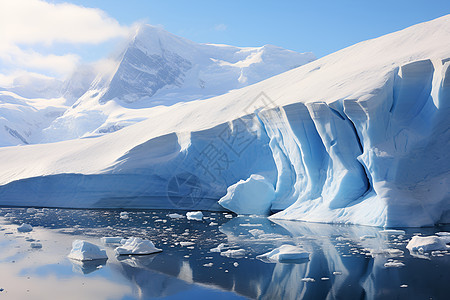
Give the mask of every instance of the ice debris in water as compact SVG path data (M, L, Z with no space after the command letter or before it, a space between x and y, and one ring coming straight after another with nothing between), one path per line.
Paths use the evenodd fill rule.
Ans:
M186 215L188 220L191 220L202 221L203 217L203 213L200 211L193 211L191 212L187 212Z
M315 282L315 279L314 278L310 278L306 277L307 278L302 278L301 281L304 282Z
M184 218L184 216L180 214L176 213L172 213L168 215L169 217L173 219L177 219Z
M72 244L72 249L68 256L71 259L82 261L87 261L101 259L106 259L108 258L105 250L102 249L98 246L89 242L82 240L75 240Z
M444 236L450 236L450 232L437 232L436 235L441 237Z
M239 249L233 250L231 249L220 253L221 257L222 256L233 258L240 258L245 256L246 255L246 251L243 249Z
M29 214L33 214L37 212L37 209L33 208L32 209L31 207L27 209L26 212L27 213Z
M193 242L181 242L179 243L181 247L182 245L182 247L195 245L195 243Z
M413 236L407 245L406 248L411 252L417 251L418 252L423 252L437 250L445 250L449 248L446 244L446 239L438 236L426 236L428 237Z
M18 232L22 232L23 233L27 232L31 232L33 229L31 225L30 224L22 223L17 229Z
M227 244L223 243L219 244L217 247L210 249L210 252L221 252L229 248L229 246Z
M257 258L265 262L276 262L289 263L304 262L305 260L309 260L309 253L299 246L295 246L286 244L279 247L271 251L261 255L257 256Z
M395 261L390 261L384 264L384 267L394 267L396 268L405 266L405 264L399 261L393 260Z
M120 212L120 218L123 219L128 219L129 217L129 216L128 212Z
M100 241L104 244L120 244L123 239L123 237L118 237L118 236L116 237L104 237L100 238Z
M145 240L140 238L134 237L130 237L132 238L127 239L125 243L121 246L117 247L115 250L116 255L143 255L155 253L160 252L162 252L162 250L155 247L153 243L149 240Z

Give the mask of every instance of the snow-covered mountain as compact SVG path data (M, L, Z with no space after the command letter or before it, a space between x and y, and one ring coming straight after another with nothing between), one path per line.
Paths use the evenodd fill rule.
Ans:
M118 57L109 61L109 65L98 74L85 66L77 70L65 86L65 96L71 98L79 98L77 102L44 131L44 142L57 141L112 132L148 118L146 108L162 105L168 106L176 103L209 98L249 85L312 61L316 58L312 53L299 53L274 46L268 45L262 47L246 48L223 45L199 44L172 34L161 28L149 25L143 25L137 28L134 35Z
M228 194L228 202L248 207L239 200L258 201L258 189L252 188L249 178L256 178L275 191L269 203L272 211L279 211L272 218L385 226L421 226L450 221L450 154L448 150L450 140L450 15L385 36L360 43L300 67L263 81L210 99L147 109L147 120L104 136L48 144L0 148L0 204L72 207L127 207L205 209L223 209L217 203L231 185L243 198ZM120 103L105 100L104 108L109 103Z

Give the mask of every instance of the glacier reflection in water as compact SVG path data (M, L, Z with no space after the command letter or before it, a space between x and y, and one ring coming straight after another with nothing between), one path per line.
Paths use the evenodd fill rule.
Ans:
M43 209L32 211L5 208L0 210L3 222L0 227L0 279L8 275L8 280L3 282L3 295L13 294L13 289L21 288L16 284L25 276L31 277L27 282L48 280L49 274L53 274L51 284L66 284L68 280L75 282L95 283L101 286L116 286L120 283L122 293L116 291L115 298L101 288L86 295L97 299L204 298L229 299L242 297L257 299L443 299L450 293L450 256L448 251L411 256L405 246L413 234L431 234L437 231L450 231L449 227L413 229L405 229L405 233L382 232L380 228L344 225L333 225L286 221L273 221L262 217L237 216L205 212L205 220L201 222L185 219L173 219L167 216L173 211L129 211L129 219L120 219L119 211ZM67 247L73 239L84 239L101 244L98 238L103 236L137 236L151 239L164 252L148 256L114 256L112 247L107 247L109 260L98 263L78 263L69 261L66 257ZM309 261L295 264L269 263L258 260L256 256L269 251L284 244L300 245L311 254ZM37 226L33 232L21 236L14 231L15 225L23 222ZM43 247L40 251L18 250L26 248L27 243L26 239L40 237ZM243 249L245 254L239 256L227 255L225 251ZM388 262L402 262L404 267L385 267ZM40 263L24 263L32 259ZM192 241L193 245L179 243ZM210 252L215 247L217 252ZM11 264L12 258L17 263ZM216 248L222 244L220 251Z

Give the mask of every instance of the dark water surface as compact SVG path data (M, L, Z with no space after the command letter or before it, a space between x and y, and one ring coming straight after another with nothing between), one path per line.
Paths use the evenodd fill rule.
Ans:
M19 208L1 208L0 213L0 299L151 299L155 298L172 299L231 299L240 298L263 299L450 299L450 250L427 253L411 253L405 248L409 239L415 234L429 235L439 231L450 231L450 226L404 229L405 233L382 232L380 228L360 226L318 224L288 221L274 221L264 218L206 212L204 221L171 218L167 216L175 211L129 211L129 219L120 219L120 211L49 209L30 210ZM66 258L73 240L82 239L101 245L99 237L105 236L140 237L152 240L162 253L146 256L114 256L114 246L103 246L107 251L109 260L86 263L76 263ZM284 244L300 245L310 253L310 260L295 264L266 263L255 257ZM35 229L29 233L19 233L16 226L22 223L30 223ZM246 254L239 256L227 256L229 250L244 249ZM33 240L42 243L42 249L33 249L29 246ZM387 262L402 263L401 267L385 267ZM225 244L219 252L210 252L221 243ZM182 246L179 242L191 242L195 244Z

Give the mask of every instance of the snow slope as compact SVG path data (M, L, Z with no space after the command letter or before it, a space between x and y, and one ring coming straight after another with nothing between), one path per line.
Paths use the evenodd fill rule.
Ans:
M75 207L154 207L197 209L220 209L216 201L226 194L226 188L255 174L262 176L275 187L275 198L270 209L278 212L272 218L382 226L421 226L450 221L449 164L450 122L449 118L450 88L450 15L378 38L360 43L295 69L247 87L204 101L197 101L150 109L147 120L101 137L22 147L8 147L0 149L0 204Z
M25 98L11 91L0 91L0 147L9 146L30 144L40 142L42 129L47 127L52 123L54 119L62 115L67 108L65 104L65 99L61 97L51 98ZM28 93L32 93L27 88ZM19 88L16 92L20 92Z
M225 45L199 44L172 34L161 28L149 25L142 25L137 28L135 33L119 56L106 62L96 69L103 70L96 74L94 68L80 67L64 86L66 97L78 99L75 104L66 111L64 115L55 120L44 132L44 142L52 142L112 132L148 118L147 108L159 105L172 105L176 103L208 98L222 94L234 89L244 87L314 60L315 56L311 53L298 53L270 45L243 48Z

